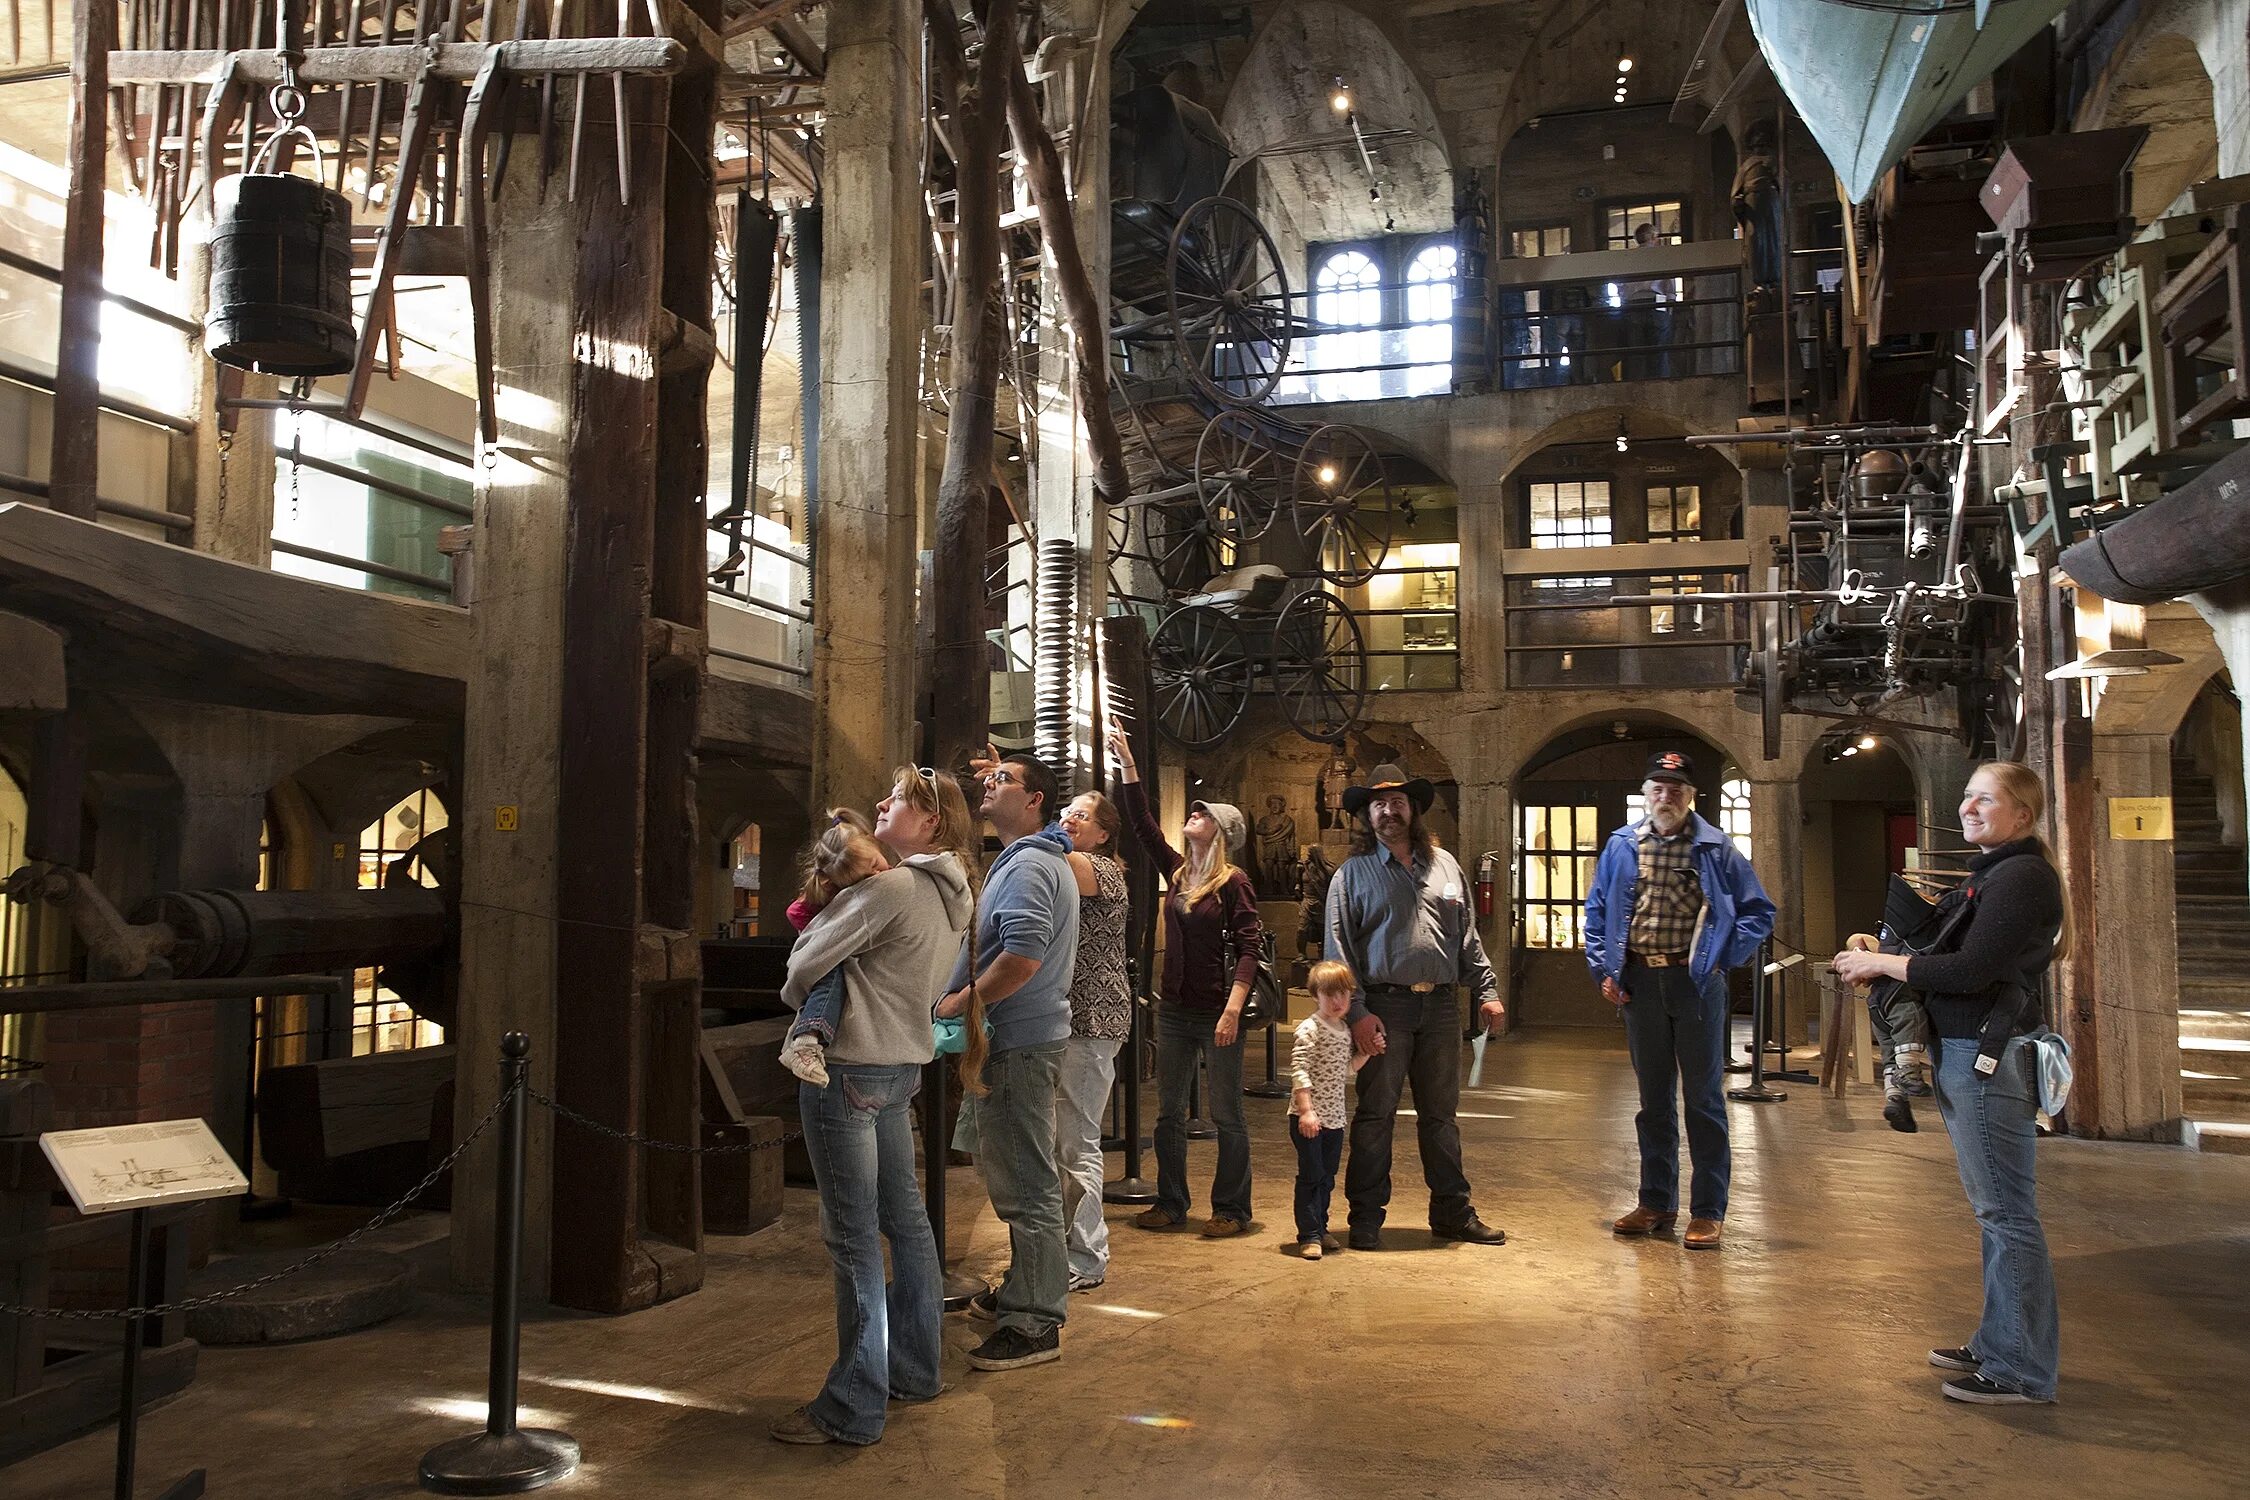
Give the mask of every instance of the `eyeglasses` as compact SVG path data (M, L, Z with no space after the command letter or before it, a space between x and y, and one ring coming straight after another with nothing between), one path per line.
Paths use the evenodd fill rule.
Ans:
M995 788L1011 785L1020 786L1024 784L1019 777L1013 773L1005 770L996 770L986 774L984 781L988 787Z

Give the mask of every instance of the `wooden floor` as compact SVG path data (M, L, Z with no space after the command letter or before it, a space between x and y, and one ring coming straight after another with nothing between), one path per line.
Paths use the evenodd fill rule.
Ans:
M1250 1100L1261 1232L1225 1243L1134 1231L1117 1208L1110 1283L1073 1299L1059 1363L988 1376L960 1362L984 1326L949 1319L949 1395L898 1413L873 1449L785 1448L764 1436L767 1422L813 1393L833 1352L830 1281L810 1193L792 1190L784 1223L750 1239L717 1242L706 1291L624 1319L549 1313L526 1329L524 1421L569 1429L585 1447L583 1470L547 1493L574 1496L1248 1497L1717 1495L2218 1500L2250 1493L2250 1160L2152 1146L2056 1141L2042 1145L2042 1198L2060 1280L2065 1342L2061 1404L1993 1411L1944 1403L1926 1349L1965 1338L1978 1310L1977 1243L1942 1132L1900 1137L1882 1126L1871 1090L1837 1103L1802 1088L1780 1105L1734 1105L1736 1182L1725 1250L1691 1256L1672 1239L1619 1243L1605 1222L1632 1201L1631 1084L1619 1032L1536 1033L1495 1046L1484 1087L1464 1095L1461 1120L1479 1210L1512 1237L1506 1248L1438 1246L1426 1234L1407 1118L1389 1249L1305 1264L1285 1256L1290 1160L1279 1103ZM435 1291L404 1319L342 1340L280 1348L207 1351L196 1385L143 1423L143 1495L195 1464L207 1467L216 1497L409 1496L422 1451L481 1422L485 1332L475 1300ZM0 1472L8 1500L73 1500L109 1492L106 1430ZM956 1249L972 1269L995 1270L1006 1247L967 1170L955 1171ZM1192 1158L1199 1201L1210 1180L1210 1146ZM435 1278L443 1245L420 1249Z

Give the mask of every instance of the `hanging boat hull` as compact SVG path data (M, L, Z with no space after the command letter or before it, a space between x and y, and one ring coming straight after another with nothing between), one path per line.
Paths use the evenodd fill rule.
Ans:
M1862 8L1832 0L1747 0L1754 34L1778 81L1831 162L1853 203L1865 201L1882 175L1978 83L2009 58L2065 8L2068 0L2002 0L1973 12L1917 13Z
M2222 459L2185 485L2063 551L2057 567L2079 585L2106 599L2127 604L2151 604L2218 587L2250 575L2250 448L2240 449Z

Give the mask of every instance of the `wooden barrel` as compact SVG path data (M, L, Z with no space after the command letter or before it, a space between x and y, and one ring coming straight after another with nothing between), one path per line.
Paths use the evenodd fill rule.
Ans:
M357 341L351 306L351 212L345 197L309 179L287 174L246 173L222 180L217 189L211 250L211 284L205 334L208 353L221 364L275 375L316 376L346 373L353 367Z
M2219 586L2250 575L2250 447L2226 456L2183 486L2065 550L2057 562L2060 570L2081 586L2106 599L2128 604L2157 603Z

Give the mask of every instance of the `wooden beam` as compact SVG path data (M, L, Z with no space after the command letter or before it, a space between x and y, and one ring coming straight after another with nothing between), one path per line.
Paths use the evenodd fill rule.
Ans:
M74 665L85 684L195 701L308 713L363 712L427 719L459 717L464 700L463 661L469 642L467 613L453 607L326 585L120 532L25 504L0 505L0 596L7 608L102 645Z
M299 81L305 85L413 81L428 64L435 79L453 82L473 81L490 49L485 43L458 43L318 48L307 51L298 69ZM508 48L510 70L519 74L674 74L686 66L688 45L670 38L608 37L494 43ZM269 84L280 81L279 54L272 50L225 51L207 49L176 51L109 51L107 55L110 85L210 83L216 80L229 58L235 60L239 76L251 83Z
M1063 166L1020 61L1009 79L1008 122L1019 160L1025 162L1048 254L1053 265L1058 297L1070 327L1079 410L1086 427L1094 461L1096 491L1105 504L1121 504L1132 493L1122 442L1111 405L1108 382L1110 358L1106 312L1086 270Z
M946 445L938 490L933 565L936 588L932 701L932 765L963 765L989 738L989 675L984 620L987 604L985 574L999 374L1003 358L1000 307L999 153L1005 129L1009 77L1021 72L1015 39L1016 0L994 0L986 17L985 41L971 86L958 53L958 21L946 0L927 0L936 49L951 86L950 110L960 150L955 173L958 221L954 270L960 290L955 304Z
M56 360L48 502L61 513L90 520L95 516L98 481L99 342L103 289L104 220L107 159L107 64L115 19L115 8L105 3L80 3L76 8L73 49L76 82L72 95L68 148L69 178L61 261L58 350Z

